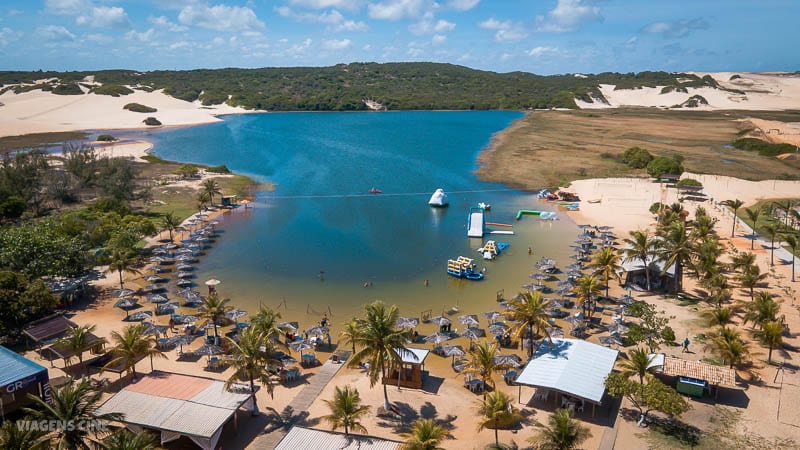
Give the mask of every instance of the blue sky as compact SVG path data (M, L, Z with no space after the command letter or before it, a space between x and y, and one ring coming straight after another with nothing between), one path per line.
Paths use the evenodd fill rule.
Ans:
M795 20L800 16L799 0L272 0L2 0L0 10L0 70L87 70L122 68L142 70L235 67L316 66L353 62L437 61L501 72L524 71L542 74L582 72L662 70L735 71L800 70L800 51L796 50Z

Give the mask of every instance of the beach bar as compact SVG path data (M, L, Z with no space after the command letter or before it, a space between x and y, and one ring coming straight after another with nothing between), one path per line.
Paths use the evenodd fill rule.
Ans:
M299 449L310 450L399 450L402 446L401 442L372 436L353 434L346 435L342 433L296 426L294 425L274 450L295 450Z
M232 419L236 420L236 412L243 407L252 409L253 405L252 395L248 386L242 385L234 386L231 391L224 388L225 382L221 380L166 372L154 371L118 392L97 409L96 415L112 413L124 414L124 418L119 421L134 433L139 433L146 429L159 432L161 445L186 436L199 447L205 450L212 450L216 448L224 427Z
M395 365L390 368L387 376L383 378L383 383L386 384L416 389L421 389L423 384L423 376L424 362L429 353L429 349L407 348L408 352L400 352L395 350L401 357L402 361L399 366Z
M650 354L651 362L649 366L657 373L666 377L675 378L676 388L679 392L701 398L707 391L711 392L712 388L716 399L720 386L732 388L736 388L736 373L734 369L714 365L698 361L687 360L663 354Z
M514 382L519 385L519 399L521 403L521 385L529 386L548 391L587 401L592 404L593 416L596 405L601 405L605 390L605 379L612 372L619 351L581 340L569 339L553 339L552 344L546 340L540 345L533 357Z
M44 399L48 399L50 395L49 376L46 368L0 345L0 419L4 420L6 415L18 409L31 403L31 401L26 395L30 393Z

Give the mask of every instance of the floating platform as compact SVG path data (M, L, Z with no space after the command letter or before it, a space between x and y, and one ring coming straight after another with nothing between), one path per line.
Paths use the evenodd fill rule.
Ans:
M484 210L478 207L473 207L469 210L467 226L468 230L467 233L468 237L475 238L479 238L483 237L485 229L484 214Z
M557 216L557 213L549 211L527 210L523 209L519 210L516 216L516 220L519 221L523 215L534 215L539 216L540 219L549 220L555 220Z

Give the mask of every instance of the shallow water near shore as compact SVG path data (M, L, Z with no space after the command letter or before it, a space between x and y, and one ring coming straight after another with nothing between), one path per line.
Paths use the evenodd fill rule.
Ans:
M493 135L521 116L518 112L486 112L298 113L275 113L226 117L222 123L146 133L146 138L155 141L154 151L161 158L214 165L225 164L233 171L276 184L274 192L259 192L252 209L239 208L220 217L222 233L197 265L196 284L213 277L223 281L218 290L238 307L254 312L260 303L279 309L284 319L297 320L304 326L316 322L327 312L335 327L360 311L360 306L377 298L399 306L403 315L416 316L430 309L435 316L456 306L463 314L495 310L499 290L510 298L528 281L535 262L543 255L557 259L561 266L568 264L569 246L578 229L562 212L558 221L542 221L529 215L515 222L517 209L555 210L556 206L538 200L534 196L475 178L476 157ZM511 244L495 261L484 262L476 250L483 241L466 237L466 219L469 208L480 202L493 205L485 220L515 225L490 229L515 231L514 236L498 235L485 237ZM477 259L478 267L486 267L486 279L477 282L456 279L446 274L446 260L462 255ZM450 207L435 210L426 204L432 192L439 186L449 193ZM383 190L381 194L367 193L372 187Z

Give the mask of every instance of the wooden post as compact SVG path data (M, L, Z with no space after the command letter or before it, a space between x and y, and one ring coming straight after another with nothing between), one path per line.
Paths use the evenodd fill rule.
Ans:
M522 404L521 403L521 385L519 385L518 403Z
M595 412L596 404L592 403L592 418L596 417L595 416Z

